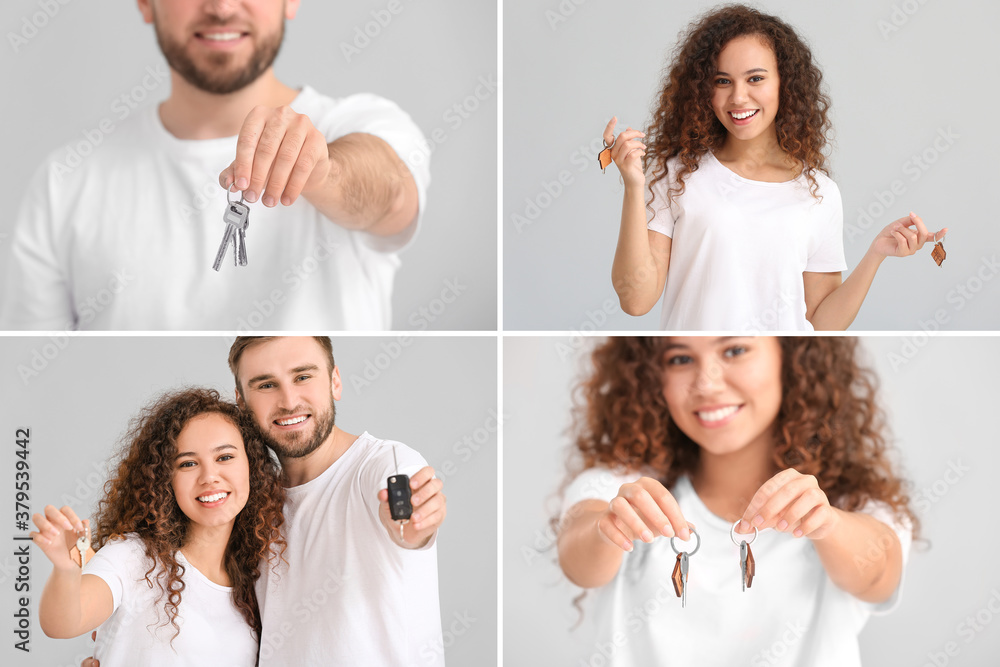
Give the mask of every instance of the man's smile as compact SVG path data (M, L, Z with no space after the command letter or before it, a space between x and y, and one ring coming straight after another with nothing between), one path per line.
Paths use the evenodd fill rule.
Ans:
M300 413L289 416L275 419L271 422L282 430L292 430L297 428L308 422L313 417L307 413Z

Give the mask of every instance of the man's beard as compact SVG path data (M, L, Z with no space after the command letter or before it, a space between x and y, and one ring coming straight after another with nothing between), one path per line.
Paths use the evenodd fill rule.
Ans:
M284 30L284 21L277 33L262 36L261 40L256 43L254 51L246 65L237 71L230 71L230 65L235 56L230 53L207 53L207 69L200 69L188 56L183 45L174 41L160 31L154 17L154 24L158 43L170 67L178 73L188 83L203 91L213 94L229 94L242 89L257 80L273 63L276 58L283 40Z
M331 433L335 422L335 405L331 397L329 410L318 414L313 414L312 418L316 420L313 437L309 441L303 442L304 434L300 432L284 433L286 440L283 442L279 441L258 425L258 429L265 444L270 448L281 458L301 458L311 453L324 443ZM286 415L301 414L301 410Z

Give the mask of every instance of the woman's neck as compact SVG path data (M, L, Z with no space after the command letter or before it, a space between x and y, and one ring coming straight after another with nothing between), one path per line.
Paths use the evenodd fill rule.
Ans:
M712 454L702 447L698 466L691 478L692 485L701 500L712 513L728 521L735 521L740 518L759 488L780 470L772 458L774 443L770 434L763 434L760 438L736 451L723 454Z
M801 163L783 150L778 143L775 131L772 125L771 131L749 140L739 140L728 134L721 149L714 153L718 161L745 178L770 182L783 182L797 178L801 171Z
M225 553L234 524L230 523L222 526L201 526L193 523L189 528L188 535L181 550L188 562L212 582L224 586L230 586L231 582L225 567Z
M742 140L737 138L729 132L722 147L716 154L730 161L737 161L767 163L784 157L784 153L778 142L775 128L773 124L770 128L752 139Z

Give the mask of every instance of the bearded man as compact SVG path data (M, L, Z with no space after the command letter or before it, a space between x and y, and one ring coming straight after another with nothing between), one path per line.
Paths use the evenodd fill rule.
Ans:
M73 161L65 159L66 149L55 151L34 175L18 215L0 315L0 330L389 330L391 294L400 249L415 236L429 181L427 144L417 126L395 103L368 93L330 99L307 85L295 90L277 79L272 66L284 37L284 24L299 11L300 0L138 0L141 16L152 25L169 68L170 96L160 104L135 109ZM227 197L242 198L251 210L245 236L247 266L233 266L234 249L231 244L218 273L212 267L226 230ZM207 201L203 194L214 189L219 198Z

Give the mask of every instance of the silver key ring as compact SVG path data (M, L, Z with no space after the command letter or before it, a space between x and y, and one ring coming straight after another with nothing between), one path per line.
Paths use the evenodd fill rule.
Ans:
M696 539L697 543L694 549L690 551L686 552L689 557L694 555L698 551L700 547L700 537L695 530L689 529L691 533ZM673 540L677 539L676 535L670 538L670 545L676 554L683 553L674 546Z
M227 188L227 201L230 205L238 202L234 202L230 197L230 194L231 190ZM239 191L241 195L241 196L238 203L243 204L244 200L243 191Z
M731 538L734 544L740 547L740 543L736 539L735 529L741 521L737 520L733 525L731 529ZM754 531L754 535L752 539L747 542L748 545L752 544L756 539L758 534L758 530L756 526L752 526Z

